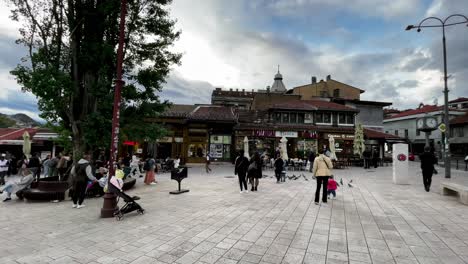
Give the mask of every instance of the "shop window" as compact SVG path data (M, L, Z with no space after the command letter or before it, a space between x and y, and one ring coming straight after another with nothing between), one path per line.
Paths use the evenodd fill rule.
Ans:
M354 125L354 114L350 113L341 113L339 114L338 115L338 123L342 125Z
M332 116L331 118L331 113L324 113L323 116L323 122L326 123L331 123L332 121L331 122Z
M395 130L394 133L397 137L398 135L398 130Z
M297 118L297 123L302 124L304 123L304 114L302 113L298 113Z
M332 122L332 118L331 113L317 113L316 116L316 123L327 124L331 124Z
M405 136L405 138L408 138L409 134L408 129L406 129L404 130Z
M295 113L290 113L289 116L290 117L289 122L292 123L297 123L297 114Z
M206 156L206 145L202 143L198 143L200 144L190 144L188 148L188 157L192 157L193 158L197 157L201 158Z
M306 113L304 116L304 123L308 124L312 124L313 122L313 114L311 113Z
M416 136L420 136L420 130L418 129L416 129Z
M464 137L464 134L463 127L452 127L450 133L451 131L450 135L451 134L450 136L453 137Z
M282 113L282 123L289 123L289 114L287 113Z

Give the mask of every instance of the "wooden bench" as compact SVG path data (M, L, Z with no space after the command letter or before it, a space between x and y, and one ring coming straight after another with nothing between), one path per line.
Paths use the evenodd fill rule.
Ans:
M23 191L18 197L22 196L28 200L41 200L45 201L50 200L65 200L65 191L69 188L67 182L59 181L47 181L49 180L43 181L41 180L31 185L31 188Z
M441 191L442 195L447 195L454 194L458 195L460 202L466 205L468 205L468 186L464 186L456 183L450 182L442 182L441 185Z

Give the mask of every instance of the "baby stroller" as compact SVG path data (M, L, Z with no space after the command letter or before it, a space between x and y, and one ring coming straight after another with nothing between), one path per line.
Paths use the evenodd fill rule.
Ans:
M135 211L142 215L145 210L134 200L139 200L140 198L136 196L132 197L131 197L122 191L111 183L109 183L108 186L108 190L113 193L117 195L119 197L117 201L117 204L120 198L121 198L125 201L125 205L115 211L114 214L115 218L119 221L123 218L125 213L126 214Z

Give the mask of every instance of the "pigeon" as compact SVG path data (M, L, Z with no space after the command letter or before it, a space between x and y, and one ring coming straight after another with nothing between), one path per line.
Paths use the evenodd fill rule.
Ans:
M353 182L352 178L349 182L350 183L352 183Z
M308 181L307 177L303 174L302 173L302 177L306 180L304 181Z
M353 188L353 184L352 186L349 182L348 184L348 187Z
M340 185L343 185L343 179L341 177L340 181Z

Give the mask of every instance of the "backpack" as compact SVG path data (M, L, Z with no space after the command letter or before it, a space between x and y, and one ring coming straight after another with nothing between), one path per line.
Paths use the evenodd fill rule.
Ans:
M150 170L149 160L148 160L144 163L143 170L148 171Z

